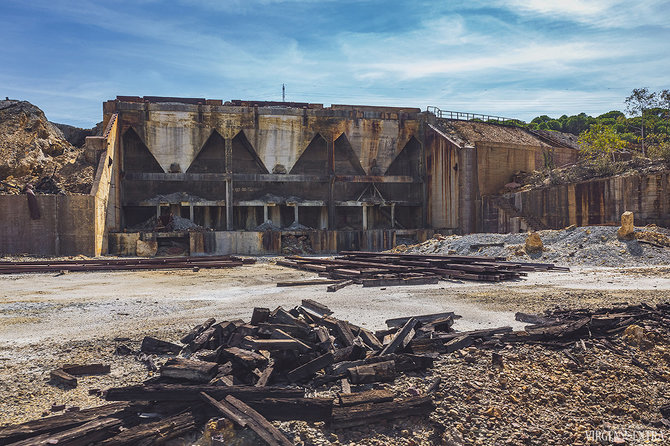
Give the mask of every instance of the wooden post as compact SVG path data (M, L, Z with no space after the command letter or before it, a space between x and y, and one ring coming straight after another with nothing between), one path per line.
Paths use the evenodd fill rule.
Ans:
M368 221L367 206L368 205L364 204L362 206L362 228L363 230L367 230L368 228Z
M269 217L268 205L266 203L263 207L263 223L265 223L268 221Z
M294 210L294 223L299 224L299 206L296 204L295 203Z
M391 228L395 228L395 203L392 203L391 206Z
M190 219L193 223L194 219L194 205L192 204L190 204L189 207L190 217Z

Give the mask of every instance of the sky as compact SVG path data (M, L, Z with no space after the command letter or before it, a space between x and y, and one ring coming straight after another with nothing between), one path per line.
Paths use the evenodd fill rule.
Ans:
M652 0L467 0L416 1L372 0L69 0L0 0L0 97L27 100L42 108L50 120L89 128L102 119L102 103L119 95L199 97L214 99L281 100L282 84L286 85L286 101L418 107L436 106L440 109L497 115L525 120L544 114L555 117L583 112L595 116L615 109L624 111L624 100L634 88L647 87L655 91L670 88L670 1Z

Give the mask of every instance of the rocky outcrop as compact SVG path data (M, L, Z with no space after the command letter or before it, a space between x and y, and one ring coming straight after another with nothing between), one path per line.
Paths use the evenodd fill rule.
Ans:
M9 100L1 100L0 105L0 193L19 193L26 184L48 183L58 185L47 190L34 189L36 193L51 193L55 190L64 191L68 193L89 193L94 174L94 166L84 160L83 149L75 147L67 141L62 131L55 125L48 121L42 110L27 101Z
M85 144L86 137L91 136L101 136L104 130L101 122L94 127L89 129L81 128L65 124L55 123L51 123L55 126L63 133L64 137L69 143L75 147L82 148Z

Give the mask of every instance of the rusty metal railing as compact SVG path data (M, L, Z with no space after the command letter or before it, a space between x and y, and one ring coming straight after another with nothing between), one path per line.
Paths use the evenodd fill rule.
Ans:
M492 115L464 112L442 110L434 106L428 106L426 111L433 114L437 117L447 119L469 121L474 120L486 122L493 122L501 124L506 124L519 123L518 119L504 117Z

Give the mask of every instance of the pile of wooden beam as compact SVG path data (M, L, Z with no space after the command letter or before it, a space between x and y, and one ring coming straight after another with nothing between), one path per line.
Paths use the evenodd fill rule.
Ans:
M433 410L431 393L438 385L434 383L424 394L401 398L391 391L371 388L370 384L392 381L404 372L425 370L433 365L434 356L412 353L411 341L451 332L455 314L444 313L387 320L388 329L375 332L334 317L328 307L311 300L304 300L300 306L287 310L281 307L275 309L255 308L249 322L238 320L218 322L211 318L196 326L176 343L146 336L137 355L154 367L159 358L167 359L158 369L159 375L140 385L107 389L103 396L109 401L124 401L99 407L0 429L0 444L40 444L63 443L115 445L130 444L150 444L179 436L191 430L202 428L211 417L223 417L234 423L238 429L248 428L269 445L292 444L268 421L275 420L321 421L336 429L364 425L395 418L426 415ZM305 388L314 388L330 382L342 389L336 398L305 398ZM152 414L143 418L137 413Z
M456 315L450 312L386 320L387 329L374 332L335 317L326 306L311 300L303 300L301 305L289 310L279 307L275 309L255 308L249 322L238 320L218 322L211 318L196 326L175 343L145 336L138 355L155 367L149 356L166 361L158 368L159 374L139 385L107 389L103 397L112 402L99 407L71 412L0 429L0 444L28 445L51 444L149 445L158 444L194 431L201 431L211 418L226 419L238 430L249 429L268 445L290 445L290 440L270 420L324 422L332 429L345 429L401 417L424 416L433 410L432 394L441 385L438 377L415 396L401 398L393 391L382 388L375 383L393 382L399 374L430 368L437 357L471 346L492 349L492 368L503 368L503 356L495 351L508 344L527 343L562 348L588 343L619 351L609 339L636 323L666 336L670 321L670 304L624 306L594 310L553 310L541 315L518 313L517 320L533 323L520 332L504 327L455 333L452 327ZM325 384L340 389L336 397L306 397L306 389L314 389ZM72 372L91 371L91 366L65 366L61 369ZM582 367L579 358L565 350L565 355ZM647 367L633 356L632 363L642 368ZM665 417L670 411L665 405L660 410Z
M108 258L77 260L51 260L18 262L8 261L0 261L0 274L35 273L62 272L136 270L185 269L192 269L196 271L202 268L224 268L235 267L255 263L255 259L244 259L232 256L201 256L197 257L168 257L123 259L115 258Z
M510 262L501 257L442 255L427 255L346 251L334 259L294 256L289 256L277 262L278 265L316 272L334 283L328 286L328 291L335 291L345 286L355 283L366 287L431 284L437 283L441 279L455 279L496 282L521 278L531 271L569 271L569 269L551 264ZM277 286L291 286L323 283L327 282L312 281L312 283L302 282L280 282Z

